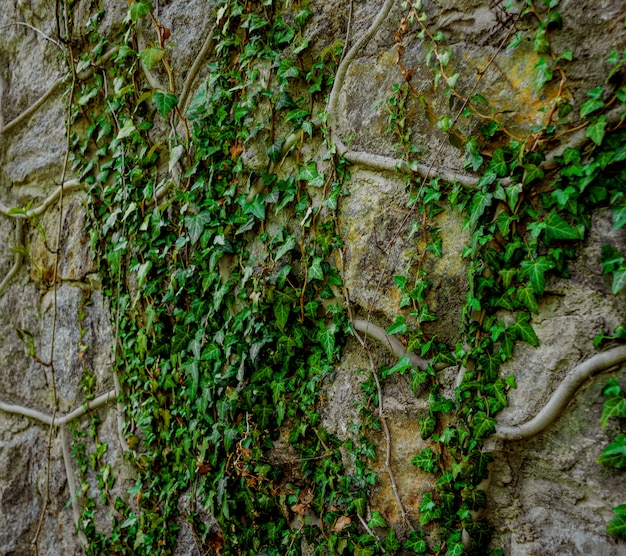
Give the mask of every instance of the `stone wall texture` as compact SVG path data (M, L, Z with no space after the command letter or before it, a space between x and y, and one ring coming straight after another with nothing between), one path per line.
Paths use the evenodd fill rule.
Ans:
M6 239L0 243L0 403L25 407L51 417L54 411L49 361L53 361L59 416L68 414L85 402L81 381L85 368L92 371L103 394L115 388L112 367L115 333L89 248L83 193L62 170L67 138L65 85L54 86L68 71L61 45L55 43L55 3L51 0L3 0L0 16L0 206L0 233ZM595 462L610 435L600 428L601 390L608 377L624 378L624 366L587 381L554 425L530 441L495 443L485 516L494 527L493 546L510 555L626 555L626 543L609 536L604 529L615 505L626 502L626 475L602 468ZM624 300L611 295L610 277L602 276L598 253L605 242L622 249L626 244L626 229L613 231L610 212L594 214L590 236L571 265L571 280L550 279L533 324L542 345L521 347L504 372L517 376L517 389L510 393L510 406L498 416L504 425L525 422L539 410L568 371L594 353L593 340L600 330L611 330L624 319ZM39 555L84 554L81 536L77 534L66 470L74 461L64 452L61 436L74 434L69 426L51 429L41 420L0 410L0 555L27 555L39 526ZM339 224L346 245L345 282L359 314L386 328L393 322L398 304L397 293L378 281L383 268L391 275L403 272L415 243L392 233L402 220L408 196L403 179L393 172L354 165ZM397 156L391 136L385 135L386 115L380 108L402 78L397 65L394 35L404 11L399 0L375 36L351 63L339 98L337 132L356 151L391 157ZM578 100L605 79L608 67L597 61L626 44L625 13L622 0L562 0L559 7L568 25L553 36L558 45L573 45L576 55L568 67L567 94ZM444 33L462 76L472 76L486 63L503 37L501 0L424 0L434 26ZM411 387L400 376L387 382L384 389L386 413L393 439L392 462L407 511L416 516L419 496L430 484L409 462L421 446L418 422L427 402L406 396ZM533 127L542 98L532 85L536 55L529 43L499 56L484 80L484 89L501 111L513 110L510 125L521 130ZM430 304L442 317L427 331L452 345L461 339L460 313L465 297L465 264L460 255L467 238L458 233L462 221L441 220L444 256L427 271L437 293ZM160 19L177 36L172 52L179 88L215 18L215 3L205 0L161 0L156 2ZM358 342L349 338L332 382L327 384L322 416L325 427L345 440L356 417L351 402L362 394L357 369L368 366ZM352 37L364 32L379 11L382 1L310 0L313 15L305 30L314 44L327 45L344 38L351 10ZM111 402L95 410L101 419L100 440L110 446L105 456L117 474L116 493L123 497L133 482L133 469L124 461L124 441L119 434L119 408ZM423 163L428 164L441 145L447 169L463 173L464 153L449 143L425 117L416 117L409 123ZM373 499L391 524L402 521L382 466ZM124 24L126 1L102 0L101 35L113 34ZM413 41L404 52L405 65L417 68L412 85L429 92L430 73L418 70L424 59L419 41ZM94 2L88 0L73 1L76 28L83 26ZM196 554L190 531L182 526L176 555ZM37 217L28 219L7 212L13 206L36 208L48 203ZM266 150L251 145L244 154L252 165ZM373 345L377 363L393 363L391 354ZM69 185L62 197L54 194L63 181ZM452 393L455 376L443 377ZM196 87L207 76L202 69ZM104 529L109 516L101 515ZM427 102L444 102L433 96Z

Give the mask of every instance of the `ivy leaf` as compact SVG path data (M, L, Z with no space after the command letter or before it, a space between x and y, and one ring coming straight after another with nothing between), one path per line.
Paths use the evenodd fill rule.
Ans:
M579 228L571 226L567 221L565 221L557 212L553 211L544 219L544 236L547 243L554 239L559 240L575 240L582 239L583 235Z
M274 413L274 408L268 405L262 404L258 404L253 407L253 413L257 416L259 429L263 431L267 429L271 421L272 417Z
M606 529L609 534L620 537L626 538L626 516L624 515L618 514L607 524ZM622 504L616 508L618 508L626 505ZM614 512L616 509L614 507Z
M524 185L526 185L538 179L542 179L545 175L543 170L534 164L529 163L524 165L524 172L522 181Z
M165 50L155 47L145 49L139 53L139 57L141 61L146 67L149 71L151 69L163 59L165 55Z
M462 542L448 542L448 549L446 552L445 556L460 556L464 554L464 546Z
M332 322L327 326L322 321L319 325L320 329L318 332L317 338L324 350L328 359L332 361L335 345L335 339L336 325Z
M603 465L616 468L621 468L626 467L626 436L623 434L619 434L612 443L607 446L597 460L597 462Z
M543 255L535 260L530 260L522 261L521 264L522 269L521 274L523 276L528 275L532 286L536 295L543 295L545 288L545 273L553 268L554 268L554 263Z
M495 428L497 422L495 419L488 417L486 413L482 411L476 413L472 422L473 433L475 438L480 438L493 432Z
M282 301L278 301L273 305L274 314L276 318L276 323L280 331L284 331L285 326L288 320L289 315L290 311L290 304Z
M371 518L368 522L368 526L371 528L378 527L387 527L388 525L386 521L379 511L373 511Z
M288 112L284 119L285 123L286 122L303 118L309 115L310 113L308 110L304 109L297 108Z
M512 183L505 188L505 193L508 203L510 210L514 212L518 202L520 195L522 191L523 187L521 183Z
M432 497L432 493L426 492L423 497L422 503L420 505L420 525L424 526L432 521L441 517L442 509L433 501Z
M614 230L618 230L626 224L626 203L618 205L613 208L613 224Z
M274 259L277 261L287 253L295 248L296 245L295 236L289 235L285 241L280 247L277 251Z
M394 323L388 329L386 333L389 335L400 334L404 334L408 332L408 327L405 323L405 317L401 316L396 316Z
M521 303L533 313L538 313L538 304L534 294L534 286L529 282L524 286L518 287L516 294L519 302Z
M604 403L601 418L601 426L604 430L608 425L608 420L613 417L624 418L626 417L626 398L622 397L610 397Z
M160 91L155 91L152 96L152 99L159 112L163 117L167 116L172 109L178 104L178 100L177 96L173 94Z
M395 530L392 526L389 530L385 538L385 548L388 553L394 553L401 548L401 546L396 534Z
M535 87L536 91L540 91L543 86L547 83L552 80L553 76L553 69L546 57L540 57L534 67L536 74L535 83Z
M430 438L434 432L437 422L436 418L432 415L429 415L419 421L420 435L423 440ZM414 464L419 467L421 466L417 463Z
M196 243L203 233L205 227L212 219L211 215L208 211L204 211L198 214L186 216L184 222L189 234L192 245Z
M265 205L262 200L260 195L256 195L253 201L244 205L243 210L244 214L249 214L254 216L260 220L264 220L266 214L265 209Z
M413 552L417 554L423 554L427 552L428 546L426 542L423 538L423 533L416 531L411 531L405 542L403 547L406 551Z
M472 230L484 213L486 208L492 204L493 194L485 192L479 191L472 196L470 208L468 210L470 216L468 222L463 226L463 231Z
M586 135L589 138L597 145L601 144L605 134L606 120L606 116L602 115L593 123L587 128Z
M502 278L504 287L508 289L510 286L517 273L517 269L512 268L510 269L500 269L498 272Z
M120 129L117 135L116 139L122 139L128 137L136 131L136 128L131 120L129 119L124 122L124 125Z
M580 117L584 117L593 112L603 107L605 103L601 100L591 98L584 102L580 110Z
M518 312L516 315L516 320L506 330L518 338L530 344L535 347L539 346L539 341L529 321L531 314L524 312Z
M310 161L299 173L297 179L306 181L310 185L314 187L322 187L324 184L324 180L323 175L319 174L317 168L317 163L314 161Z
M152 9L152 6L149 0L143 0L139 1L134 1L130 6L129 11L129 15L131 19L132 23L136 23L138 19L139 19L149 14Z
M283 145L285 144L285 139L279 139L272 144L267 150L266 152L268 156L273 163L277 163L281 157Z
M417 467L427 472L428 473L432 473L438 470L437 462L438 456L431 449L427 447L422 450L422 451L412 458L411 463Z
M388 376L395 373L403 374L408 369L412 368L412 364L410 358L406 356L402 356L394 366L384 373L384 377Z

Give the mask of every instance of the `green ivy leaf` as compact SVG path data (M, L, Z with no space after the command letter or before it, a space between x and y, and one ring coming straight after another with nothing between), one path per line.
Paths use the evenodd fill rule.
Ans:
M319 174L317 167L317 163L314 161L310 161L299 173L297 179L306 181L310 185L314 187L323 187L324 183L323 175Z
M524 165L524 172L522 181L524 186L538 179L542 179L545 175L543 170L534 164L529 163Z
M521 303L533 313L538 313L538 303L535 297L534 292L534 286L529 282L523 286L518 287L516 294L518 301Z
M534 67L536 74L535 83L535 87L536 91L540 91L543 86L547 83L552 80L553 76L553 69L550 63L546 57L540 57Z
M152 99L159 112L163 117L167 116L172 109L178 104L178 99L175 94L168 93L161 91L155 91L152 96Z
M268 156L273 163L277 163L280 159L282 152L283 145L285 144L285 139L281 139L274 142L266 151Z
M433 495L429 492L424 493L422 502L420 505L420 525L423 526L431 522L432 521L441 517L442 509L433 500Z
M318 340L323 348L325 352L328 359L331 360L333 359L334 350L335 346L335 339L336 325L332 322L326 325L321 321L319 325L320 329L318 332Z
M377 527L387 527L388 525L386 521L379 511L374 511L368 523L368 527L372 528Z
M473 433L475 438L481 438L495 431L495 427L497 422L495 419L488 417L486 413L482 411L478 411L475 415L472 423Z
M448 549L446 552L445 556L460 556L464 554L464 546L462 542L448 542Z
M423 533L416 531L411 531L405 542L403 546L404 549L410 552L413 552L417 554L424 554L428 551L428 546L426 542L423 538Z
M584 102L581 107L580 114L581 117L584 117L593 112L603 107L605 103L601 100L597 100L592 98Z
M244 214L249 214L255 217L260 220L264 220L266 215L265 206L261 195L256 195L253 201L249 203L244 204L243 209Z
M404 334L408 332L408 327L405 323L405 316L396 316L394 322L388 329L386 333L389 335L400 334Z
M165 56L165 50L155 47L145 49L139 53L139 57L141 61L146 67L149 70L159 63Z
M322 257L314 257L313 261L311 265L308 269L308 275L309 279L314 280L312 279L323 280L324 276L323 270L321 265L322 261Z
M618 294L626 285L626 266L621 266L613 272L612 291L613 294Z
M410 358L406 355L401 357L395 365L383 374L384 378L392 374L397 373L402 374L408 369L412 368L412 364Z
M543 256L541 256L534 260L530 260L522 261L521 264L522 270L520 275L524 276L528 275L532 286L536 295L543 295L545 288L545 272L546 272L554 268L554 263L550 260Z
M132 2L129 9L129 15L132 23L136 23L138 19L142 18L149 14L152 9L151 1L147 0L136 1L138 0Z
M604 403L601 418L601 426L604 430L608 425L608 420L611 418L626 418L626 397L609 397Z
M439 458L430 448L426 447L422 451L412 458L411 462L412 464L428 473L432 473L438 470L437 462Z
M187 228L192 245L196 243L201 236L205 228L205 226L211 222L212 218L211 214L207 211L203 211L198 214L186 216L184 220L186 228Z
M531 316L530 313L522 312L518 312L515 317L516 321L508 326L507 332L535 347L539 346L539 341L529 321Z
M385 548L388 553L394 553L402 547L398 539L394 528L392 526L388 532L385 538Z
M280 331L284 331L285 327L287 323L290 312L291 304L282 301L278 301L273 305L274 314L276 318L276 323Z
M253 407L253 411L257 418L258 425L259 429L263 431L267 429L271 421L274 414L274 408L268 405L262 404L258 404Z
M601 144L605 134L606 120L606 116L602 115L593 123L587 128L586 135L589 138L597 145Z
M295 248L296 246L295 236L289 235L283 244L278 249L274 258L275 260L279 260L281 258L287 253Z
M557 240L578 240L584 238L580 228L572 226L559 215L556 211L552 211L544 220L544 236L547 243L554 239Z
M613 511L617 514L607 525L607 532L612 535L620 537L626 538L626 504L621 504L613 508Z
M420 435L423 440L430 438L433 434L437 424L436 418L432 415L427 416L419 420ZM419 467L417 463L415 464Z
M287 113L284 119L285 123L286 122L303 118L309 116L310 112L308 110L304 109L296 108L298 109L291 110Z
M469 221L463 226L463 231L469 230L473 230L477 223L484 213L487 207L488 207L492 204L493 194L485 192L479 191L473 194L471 204L468 210L469 214Z
M517 269L512 268L510 269L500 269L498 272L502 278L504 288L508 289L515 278L517 274Z
M621 204L613 207L613 226L614 230L618 230L626 224L626 202Z
M545 26L542 25L535 33L533 43L533 47L534 51L541 54L550 53L550 45L547 36L547 32Z
M597 462L603 465L616 468L621 468L626 467L626 436L623 434L619 434L614 441L607 446L597 460Z

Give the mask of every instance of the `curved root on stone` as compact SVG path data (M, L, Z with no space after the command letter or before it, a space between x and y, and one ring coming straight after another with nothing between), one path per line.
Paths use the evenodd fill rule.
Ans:
M570 371L555 391L546 405L530 420L523 424L515 426L496 426L495 439L519 441L533 437L544 430L554 422L580 387L586 380L599 373L626 361L626 346L620 346L596 355L580 364Z

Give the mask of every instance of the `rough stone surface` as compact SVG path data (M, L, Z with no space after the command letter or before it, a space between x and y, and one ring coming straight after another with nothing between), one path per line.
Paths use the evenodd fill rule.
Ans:
M81 194L65 197L61 219L56 205L39 219L52 246L61 222L58 283L54 294L54 256L31 222L26 233L29 256L0 298L0 401L52 414L51 369L28 355L29 340L42 362L49 361L53 327L55 380L62 415L84 402L81 380L85 369L95 374L98 392L112 391L113 332L90 254ZM600 467L595 461L613 432L600 429L601 389L609 375L623 380L623 367L590 379L554 424L537 438L518 443L495 444L485 516L495 527L493 544L510 556L581 555L617 556L626 553L626 546L604 532L613 506L625 502L626 475ZM29 23L51 38L55 32L55 3L50 0L4 0L0 16L0 202L7 207L42 202L60 182L65 144L65 109L61 86L38 111L6 133L2 129L45 94L68 71L58 45L18 22ZM518 388L510 394L510 405L498 418L505 424L523 423L539 410L567 372L593 354L592 338L622 321L626 304L612 296L609 276L602 276L599 255L604 242L623 250L626 231L614 232L610 212L594 214L590 236L571 265L572 280L551 280L533 322L541 347L518 346L515 359L502 370L517 377ZM391 279L416 263L426 245L419 232L408 239L406 180L399 175L353 167L348 196L342 200L340 226L346 246L345 283L358 315L386 328L398 313L400 296ZM0 411L0 555L29 555L48 489L50 497L40 537L40 555L76 555L84 553L75 525L59 436L53 433L50 448L50 484L46 486L49 428L34 420ZM393 157L399 153L387 128L386 101L401 78L394 35L403 13L398 1L381 28L350 65L339 101L338 135L357 150ZM580 100L607 75L606 54L624 45L623 1L560 1L566 26L550 32L557 52L574 47L575 59L567 64L568 81L564 96ZM453 70L461 74L459 89L467 94L506 36L501 1L481 0L423 0L433 31L441 30L452 49ZM390 464L404 505L411 517L417 519L420 496L432 483L409 460L424 447L417 422L427 408L425 398L414 399L406 377L392 377L383 387L383 403L391 434ZM461 338L461 310L467 286L462 251L467 241L459 214L436 219L441 230L444 257L424 268L433 286L427 302L441 318L425 330L453 346ZM532 128L546 96L533 87L536 56L530 43L498 56L482 79L481 89L503 119L520 132ZM357 421L362 382L369 377L370 360L357 341L349 338L333 378L326 386L321 414L324 426L343 440L349 438ZM159 0L159 16L175 38L170 55L174 61L176 86L180 89L214 21L216 1ZM375 18L384 1L312 0L312 17L304 32L316 52L344 41L349 21L348 47L354 44ZM449 142L429 119L416 98L407 101L412 143L419 149L414 160L428 163L436 154L451 171L464 171L464 153ZM112 465L117 479L111 494L124 496L135 481L134 470L125 464L114 405L98 410L100 440L110 446L102 460ZM411 85L439 112L449 101L432 88L432 72L424 64L425 48L412 31L404 39L403 65L414 72ZM392 524L402 523L384 462L388 446L382 432L371 435L379 458L373 465L379 478L370 503ZM101 0L104 13L98 24L101 35L111 37L124 27L127 2ZM0 214L0 281L13 265L14 222ZM263 136L245 146L244 160L262 169L268 161ZM196 554L193 533L183 520L175 555ZM74 32L84 33L93 2L75 1ZM278 463L292 459L286 439L280 438L271 457ZM439 374L446 396L453 397L456 368ZM395 363L383 347L373 345L375 366ZM105 533L111 516L101 510L97 521ZM153 41L154 31L147 23L143 29L144 41ZM181 496L180 509L189 508L189 496ZM472 130L475 122L461 121L461 129ZM287 123L277 122L277 133L287 132ZM164 85L167 76L155 70L155 76ZM191 92L199 89L204 69ZM309 156L320 146L311 142Z

